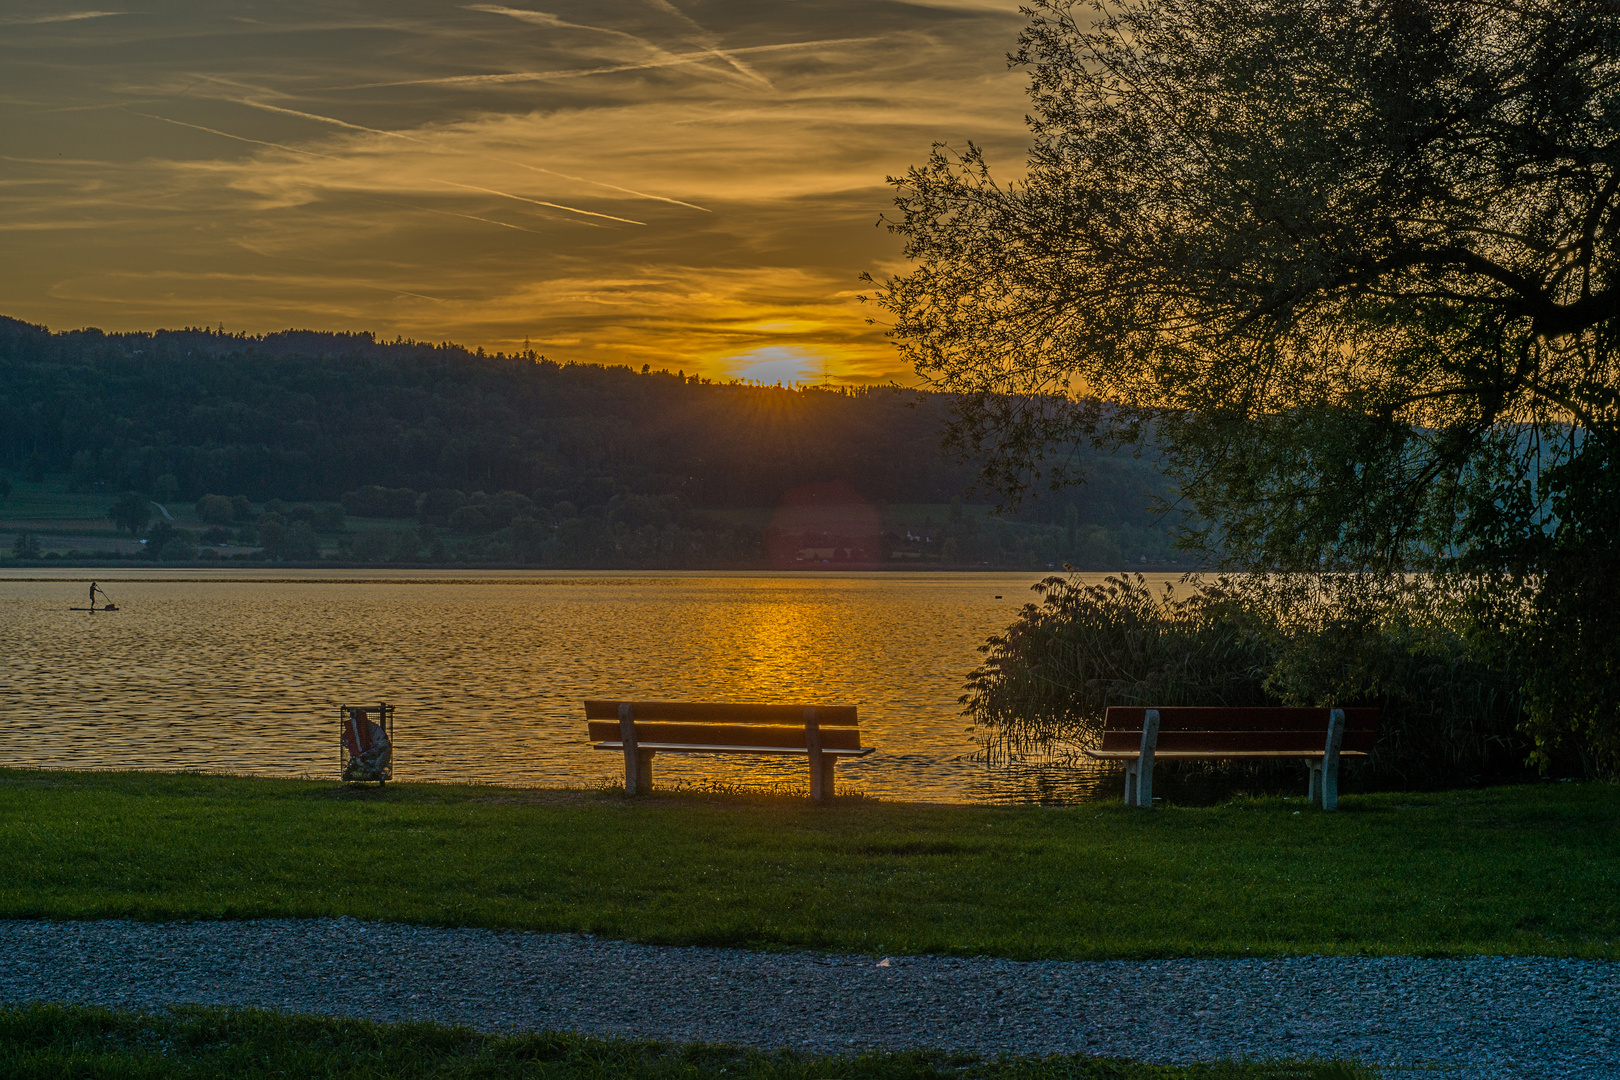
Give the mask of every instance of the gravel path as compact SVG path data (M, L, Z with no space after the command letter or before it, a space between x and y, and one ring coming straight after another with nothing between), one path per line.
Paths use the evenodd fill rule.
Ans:
M0 921L0 1002L58 1001L138 1008L173 1003L229 1004L395 1021L416 1018L461 1023L488 1030L563 1029L604 1036L719 1042L831 1052L874 1046L948 1048L982 1054L1072 1052L1179 1063L1230 1057L1334 1056L1390 1065L1439 1067L1435 1077L1620 1077L1620 967L1618 963L1530 958L1420 959L1306 958L1129 962L1023 962L989 959L762 954L730 949L652 947L573 936L424 927L340 920L169 923Z

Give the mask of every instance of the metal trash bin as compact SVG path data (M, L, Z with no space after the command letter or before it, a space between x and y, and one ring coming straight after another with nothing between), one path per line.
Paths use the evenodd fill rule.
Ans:
M394 706L384 703L373 706L339 706L340 777L344 782L375 782L381 785L392 778Z

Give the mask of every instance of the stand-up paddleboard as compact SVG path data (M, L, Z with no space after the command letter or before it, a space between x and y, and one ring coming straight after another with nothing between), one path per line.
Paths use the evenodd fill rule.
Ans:
M71 607L67 610L74 611L80 611L95 612L102 611L115 612L121 610L115 605L109 604L101 608L89 607Z

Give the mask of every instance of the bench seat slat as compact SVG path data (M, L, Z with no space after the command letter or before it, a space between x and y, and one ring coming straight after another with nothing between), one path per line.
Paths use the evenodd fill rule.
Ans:
M1158 752L1201 750L1209 752L1248 751L1302 751L1320 754L1325 749L1325 725L1323 730L1160 730L1157 741ZM1135 755L1140 749L1141 735L1139 731L1104 731L1100 749L1107 751L1127 751ZM1352 731L1345 734L1342 745L1344 751L1370 752L1375 742L1375 733L1368 731Z
M803 726L805 705L726 703L658 702L612 700L586 700L586 719L617 722L619 705L632 704L636 721L661 721L681 723L716 723ZM822 729L858 726L857 707L852 705L816 706L818 724Z
M808 750L803 747L781 747L752 744L742 745L671 743L651 742L638 740L637 745L640 750L658 750L693 753L730 753L808 755ZM824 747L823 752L827 756L850 757L863 756L872 752L876 748L864 747L829 749ZM622 751L623 743L616 741L605 741L594 744L593 749Z
M1317 730L1325 735L1331 710L1325 707L1159 707L1161 733L1178 730L1214 731L1219 730ZM1139 734L1143 727L1146 707L1111 706L1106 709L1104 720L1104 731L1134 731ZM1344 708L1346 732L1377 730L1380 709L1372 707Z
M757 745L802 749L806 747L806 733L802 720L797 726L775 725L716 724L681 723L635 720L636 742L645 745L656 742L676 744ZM860 746L860 730L849 726L821 729L823 749L854 749ZM616 741L621 737L617 718L612 721L588 720L589 736L592 741Z

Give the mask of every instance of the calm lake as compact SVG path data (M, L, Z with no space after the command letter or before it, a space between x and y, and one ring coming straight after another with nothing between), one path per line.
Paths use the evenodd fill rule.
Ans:
M857 704L865 741L879 752L838 768L838 785L879 797L950 802L1075 799L1115 787L1110 774L1057 768L992 769L968 759L975 747L957 699L987 636L1008 626L1040 574L746 573L589 573L321 571L14 571L0 583L0 766L187 770L292 777L337 777L337 705L386 701L396 706L396 780L583 787L622 779L622 759L586 743L582 703L585 697ZM780 758L659 755L654 780L662 788L715 782L803 788L804 763ZM93 577L122 608L117 613L80 613Z

